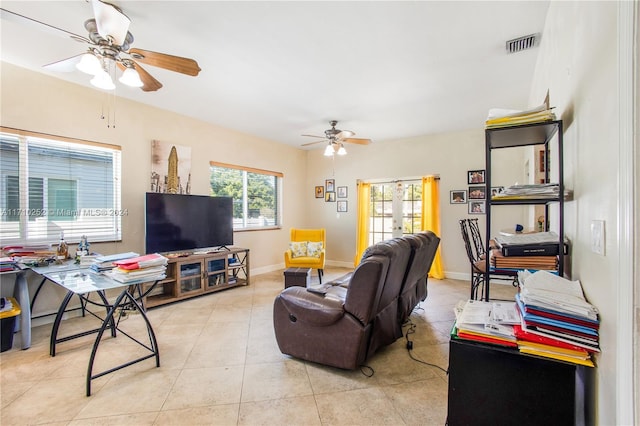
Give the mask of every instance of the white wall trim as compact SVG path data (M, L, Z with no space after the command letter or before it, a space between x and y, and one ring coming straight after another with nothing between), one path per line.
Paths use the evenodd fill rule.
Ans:
M637 129L634 128L635 85L636 59L635 33L638 16L637 2L620 1L618 5L618 88L619 110L618 196L617 229L618 256L617 299L617 326L616 393L616 424L634 424L634 402L637 398L634 392L634 378L637 373L634 364L634 319L633 311L635 279L634 270L634 205L637 200L635 185L634 160L634 135Z

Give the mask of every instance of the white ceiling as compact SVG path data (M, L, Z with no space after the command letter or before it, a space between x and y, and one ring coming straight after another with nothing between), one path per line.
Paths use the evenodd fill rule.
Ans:
M314 141L300 134L322 134L331 119L339 120L338 128L356 131L356 137L370 138L375 142L436 133L482 128L490 107L524 109L528 107L529 90L538 48L509 55L505 51L506 40L542 31L549 1L405 1L224 1L113 1L131 20L134 47L196 59L202 69L200 76L192 77L145 65L145 69L165 86L157 92L145 92L118 84L117 95L254 135L295 146ZM53 74L41 66L82 53L85 45L39 27L1 20L1 60L90 87L87 76L79 71ZM84 21L92 17L92 5L84 0L54 1L2 1L1 7L85 37Z

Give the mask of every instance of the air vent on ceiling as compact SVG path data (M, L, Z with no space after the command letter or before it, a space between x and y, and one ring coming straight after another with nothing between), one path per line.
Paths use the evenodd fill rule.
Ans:
M506 42L506 47L507 53L514 53L525 50L535 47L538 43L540 35L539 33L529 35L510 40Z

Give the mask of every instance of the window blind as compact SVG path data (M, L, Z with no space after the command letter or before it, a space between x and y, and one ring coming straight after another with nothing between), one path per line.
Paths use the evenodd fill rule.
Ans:
M121 220L128 212L121 208L121 153L119 147L56 137L39 136L30 132L2 132L0 136L0 178L4 196L0 196L0 236L3 245L14 244L31 244L58 241L62 232L67 242L77 242L85 234L91 242L121 240Z

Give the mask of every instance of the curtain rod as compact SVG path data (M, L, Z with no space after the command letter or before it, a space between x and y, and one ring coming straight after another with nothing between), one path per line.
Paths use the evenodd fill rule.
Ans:
M382 184L393 183L413 181L420 181L423 177L410 177L412 178L392 179L385 178L379 179L372 179L368 180L364 179L358 179L357 182L363 182L377 184ZM441 180L439 174L433 175L428 175L424 177L432 176L437 180Z

